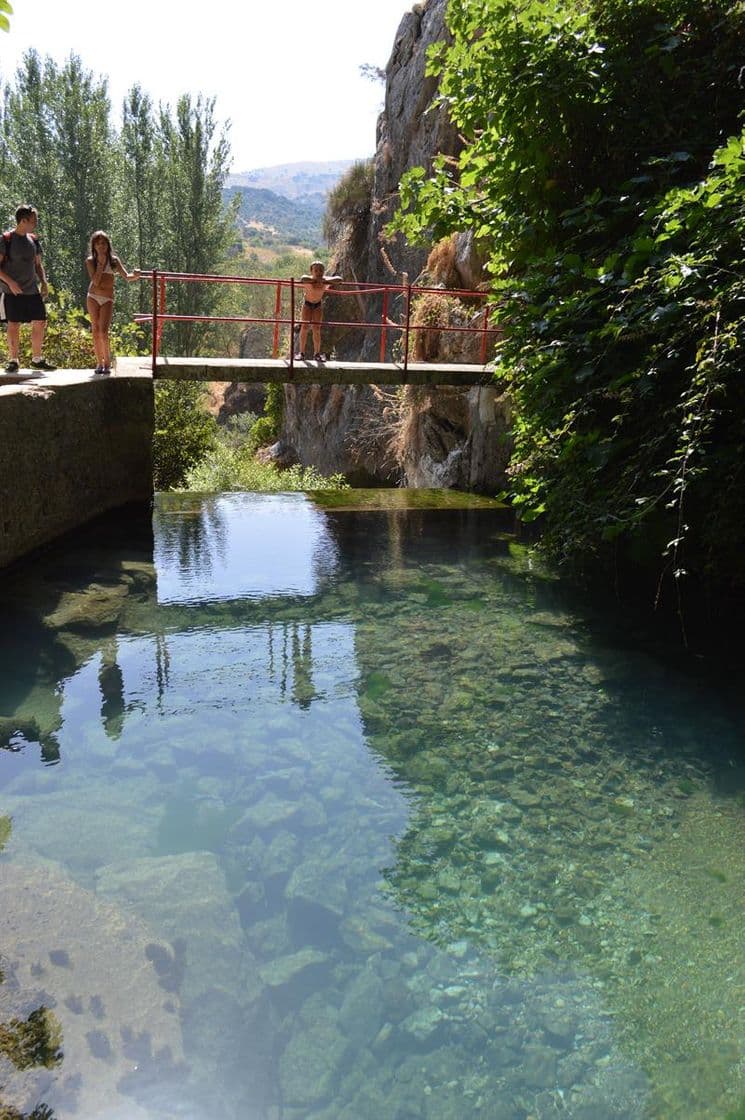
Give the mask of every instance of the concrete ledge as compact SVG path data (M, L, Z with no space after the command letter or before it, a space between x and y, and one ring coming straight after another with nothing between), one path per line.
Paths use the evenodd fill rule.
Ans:
M44 376L0 378L0 568L103 512L131 503L148 502L152 495L153 384L150 375L115 375L101 378L87 371L66 370Z

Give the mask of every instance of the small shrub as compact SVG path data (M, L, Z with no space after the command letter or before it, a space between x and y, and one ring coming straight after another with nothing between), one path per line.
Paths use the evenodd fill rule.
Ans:
M274 443L279 438L284 412L284 396L283 385L272 383L267 386L267 393L263 415L257 419L250 429L249 438L251 450L254 451L261 447Z
M278 469L270 464L264 464L255 459L249 449L235 450L219 443L211 452L208 457L187 473L185 484L186 489L203 492L240 491L280 492L314 490L337 490L350 488L343 476L339 474L328 477L321 475L312 467L293 466L286 469Z
M329 244L335 242L346 230L350 231L353 243L366 229L372 201L374 166L372 159L355 162L329 193L323 221L323 235Z

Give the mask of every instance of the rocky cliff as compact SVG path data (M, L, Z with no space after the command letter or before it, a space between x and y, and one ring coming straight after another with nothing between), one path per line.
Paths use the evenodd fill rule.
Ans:
M324 471L342 471L355 481L395 481L412 486L450 486L491 492L504 486L504 469L509 457L509 412L506 401L490 387L467 390L445 389L422 394L374 388L287 388L282 449L304 464L312 464ZM396 209L401 176L414 165L430 168L437 153L458 155L462 143L443 106L436 104L437 80L425 74L428 46L449 37L445 17L448 0L427 0L403 14L387 66L384 108L379 120L369 208L355 219L333 248L330 269L350 280L394 284L417 280L427 266L429 247L409 247L400 236L389 240L383 231ZM484 279L470 236L457 234L447 255L448 276L430 272L426 282L475 289ZM324 345L344 358L378 360L380 335L375 330L325 330ZM329 318L373 322L381 318L380 296L330 301ZM394 319L401 309L394 307L388 311Z

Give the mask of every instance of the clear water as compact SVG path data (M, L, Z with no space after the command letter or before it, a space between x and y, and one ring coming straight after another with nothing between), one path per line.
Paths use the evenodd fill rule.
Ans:
M610 617L595 616L510 539L496 509L323 508L306 496L160 496L151 524L118 518L4 578L0 593L0 1102L26 1116L110 1120L506 1120L723 1119L745 1098L745 962L742 932L745 813L741 710L730 696L646 650Z

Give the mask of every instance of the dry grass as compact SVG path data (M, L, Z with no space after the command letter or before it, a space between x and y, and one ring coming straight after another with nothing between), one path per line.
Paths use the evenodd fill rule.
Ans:
M425 269L426 274L430 277L433 284L441 285L447 288L459 288L461 284L456 265L456 233L436 243L429 255Z
M420 416L431 408L433 390L427 387L406 386L390 389L376 385L372 386L376 404L364 410L349 445L363 453L380 455L381 451L385 459L390 461L396 471L401 468L413 444L417 444L420 427Z

